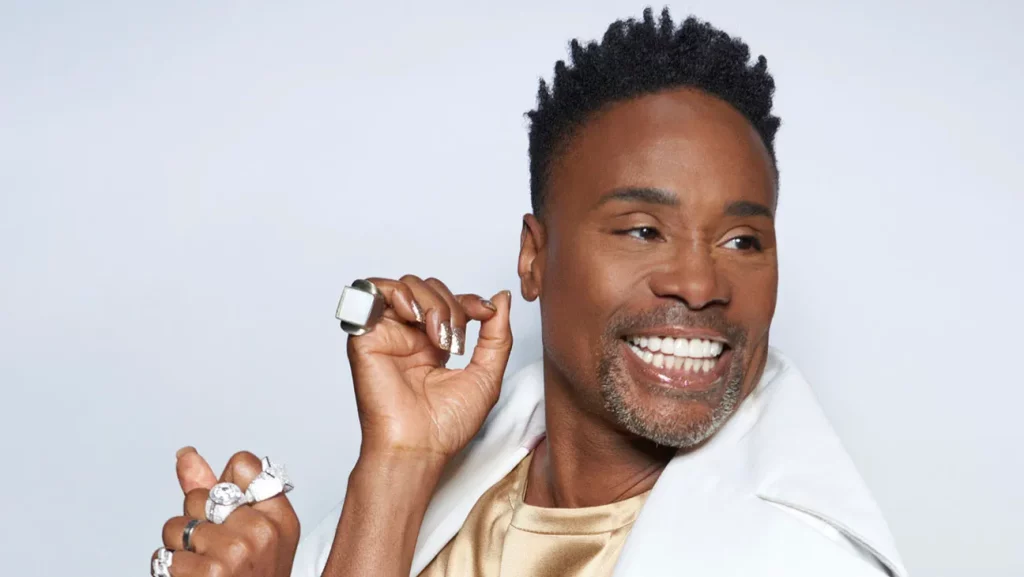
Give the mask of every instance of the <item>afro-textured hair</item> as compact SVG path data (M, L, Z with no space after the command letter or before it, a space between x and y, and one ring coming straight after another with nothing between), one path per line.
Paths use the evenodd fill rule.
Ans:
M750 64L750 50L746 44L705 22L689 16L677 29L666 6L657 23L649 6L643 13L643 20L619 20L610 25L600 43L591 42L583 46L577 39L570 42L571 65L560 60L556 63L551 87L541 78L536 109L526 113L530 121L529 140L531 201L534 214L542 217L548 181L553 160L563 149L576 131L592 114L608 104L662 91L684 87L699 89L728 103L745 116L760 135L775 165L774 138L781 120L771 114L774 84L764 56L759 56L756 63Z

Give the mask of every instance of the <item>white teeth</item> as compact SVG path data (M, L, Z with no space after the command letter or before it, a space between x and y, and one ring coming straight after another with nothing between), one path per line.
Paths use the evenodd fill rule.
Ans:
M721 342L704 339L690 339L667 337L642 337L630 337L626 340L642 349L648 350L656 354L673 355L679 357L702 358L715 358L722 354L724 346Z
M673 339L669 337L663 339L660 348L661 352L667 355L670 355L674 353L675 344Z
M649 337L648 341L648 345L647 347L649 350L657 352L660 351L662 339L659 337Z
M685 357L689 356L689 344L687 339L676 339L674 349L674 355L681 357Z
M688 373L707 373L711 371L717 362L717 358L703 358L685 357L672 354L667 354L645 350L635 344L630 346L630 350L645 362L659 368L663 368L671 370L682 370ZM712 347L713 343L709 343L712 352L716 349L722 349L720 344L716 347ZM675 344L672 351L676 350Z

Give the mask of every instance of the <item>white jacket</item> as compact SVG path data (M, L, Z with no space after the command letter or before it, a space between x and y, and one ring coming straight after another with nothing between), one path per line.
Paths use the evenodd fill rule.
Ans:
M629 535L617 563L613 577L701 576L874 577L887 574L907 576L881 513L822 412L802 374L781 354L772 348L761 381L725 426L701 449L676 456L664 469ZM502 396L477 436L449 466L427 509L416 546L411 573L415 577L457 533L481 494L511 471L545 433L542 365L537 361L505 381ZM340 505L302 541L291 577L319 577L326 563L341 510Z

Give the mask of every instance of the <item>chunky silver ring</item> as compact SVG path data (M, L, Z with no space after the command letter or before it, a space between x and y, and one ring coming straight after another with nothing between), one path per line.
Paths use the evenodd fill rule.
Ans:
M221 524L225 522L229 515L242 505L246 504L246 499L244 493L238 486L233 483L224 482L214 485L210 490L205 508L205 512L208 520L216 524Z
M183 532L183 547L185 551L191 552L195 552L195 548L192 539L193 534L197 526L203 522L201 519L190 519Z
M172 551L162 547L156 551L156 557L152 560L151 567L151 573L152 577L170 577L169 567L171 567L173 560L173 551Z
M341 329L350 335L357 336L365 334L371 331L380 319L384 311L386 303L379 289L371 281L360 279L353 282L351 286L346 286L343 291L336 312L336 317L340 322Z
M246 490L246 499L249 504L260 502L290 491L294 488L283 464L277 463L272 463L268 456L261 459L262 471L255 477Z

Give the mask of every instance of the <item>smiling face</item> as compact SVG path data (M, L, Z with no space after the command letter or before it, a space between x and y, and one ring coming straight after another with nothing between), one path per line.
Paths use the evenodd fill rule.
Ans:
M778 280L774 223L775 173L768 151L750 123L730 105L698 90L678 89L614 104L589 118L571 138L552 166L542 223L527 215L519 266L524 297L540 298L547 382L580 411L606 420L616 427L666 446L690 447L708 438L729 416L760 379L767 353L769 327L774 313Z

